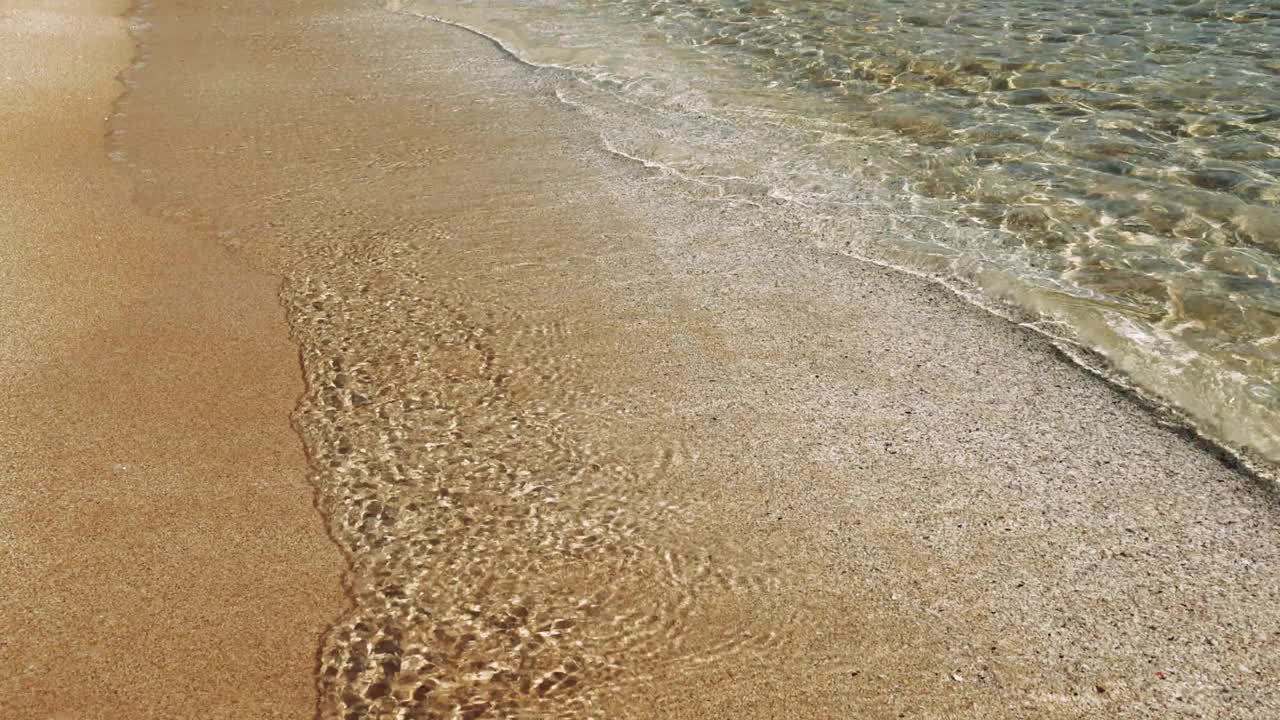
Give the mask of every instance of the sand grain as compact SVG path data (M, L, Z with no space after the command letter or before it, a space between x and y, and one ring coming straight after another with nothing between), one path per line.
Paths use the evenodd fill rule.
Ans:
M314 653L321 632L342 609L341 561L312 505L304 455L288 418L302 386L273 278L249 272L207 237L147 217L132 203L130 186L109 161L104 146L105 119L120 87L113 79L133 54L118 2L64 3L21 0L0 13L0 137L0 371L7 393L0 407L0 587L0 718L306 718L314 714Z

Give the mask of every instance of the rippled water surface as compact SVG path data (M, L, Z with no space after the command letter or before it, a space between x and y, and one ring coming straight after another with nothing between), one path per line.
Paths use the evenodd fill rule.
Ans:
M970 286L984 301L1030 312L1040 327L1069 344L1107 357L1111 369L1191 415L1210 435L1279 459L1280 401L1280 2L860 2L810 0L786 3L672 0L464 5L411 1L404 9L449 20L489 34L523 60L566 69L577 79L561 96L588 109L615 150L759 208L761 198L803 208L837 235L842 223L867 228L874 205L894 218L882 243L846 243L852 251Z

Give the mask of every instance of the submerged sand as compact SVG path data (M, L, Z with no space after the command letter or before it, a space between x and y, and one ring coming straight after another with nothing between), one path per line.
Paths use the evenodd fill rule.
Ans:
M145 11L145 64L132 68L110 139L149 213L219 237L240 261L278 276L307 382L296 421L316 471L321 510L350 562L352 607L319 642L321 717L1170 717L1270 718L1280 711L1280 515L1268 487L1230 469L1109 387L1065 362L1042 339L963 304L936 287L813 247L785 217L728 208L604 151L579 114L555 99L556 78L518 65L480 37L364 4L327 0L291 5L229 1L214 7L167 3ZM298 581L295 594L250 625L226 595L211 595L206 611L235 622L240 640L315 623ZM271 693L252 679L238 695L220 684L233 664L155 664L155 673L211 702ZM229 283L257 283L247 271L174 265L159 244L153 274L129 288L162 289L173 272L220 298ZM173 519L218 553L183 565L213 588L228 588L212 560L244 563L254 550L180 516ZM292 571L332 572L331 552L262 536ZM248 372L245 400L289 396L296 378ZM245 443L293 450L267 405ZM20 552L39 558L70 532L54 523ZM51 622L32 634L47 663L76 656L41 639L61 637ZM236 457L249 450L197 447L172 472L194 472L195 458ZM282 516L304 522L302 496L273 495ZM98 587L67 607L91 614L108 594ZM124 391L139 408L174 407L128 386ZM123 677L98 676L86 685L101 693L127 686ZM242 313L271 311L246 290ZM218 395L193 385L190 406ZM223 484L228 504L253 496ZM119 438L147 437L133 425L120 425ZM34 502L18 497L6 511L29 512ZM75 383L30 385L68 393Z
M279 279L247 271L209 237L149 218L133 204L129 184L108 161L103 123L120 88L113 78L133 57L117 1L70 4L20 0L0 10L0 349L5 396L0 413L0 718L304 718L314 716L315 647L323 630L342 611L341 560L313 507L306 460L288 417L303 384L276 295Z

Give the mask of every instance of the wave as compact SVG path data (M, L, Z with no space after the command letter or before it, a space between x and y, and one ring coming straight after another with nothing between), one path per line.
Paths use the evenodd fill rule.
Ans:
M1267 348L1280 343L1280 313L1273 338L1259 325L1242 332L1234 352L1212 325L1219 317L1198 317L1194 305L1209 288L1193 287L1181 296L1171 292L1158 308L1123 285L1134 281L1112 248L1113 273L1095 282L1081 282L1079 267L1065 272L1057 258L1026 238L1026 228L1006 219L994 225L965 211L955 199L930 196L925 179L887 145L851 130L848 115L828 96L800 91L780 81L770 83L708 52L706 47L656 36L645 20L627 16L602 5L448 5L412 0L388 5L394 11L452 25L486 37L519 62L540 70L558 97L578 110L606 149L704 197L752 212L784 213L806 241L820 249L930 279L969 302L1045 337L1070 360L1141 398L1164 422L1190 428L1252 472L1269 475L1280 455L1279 393L1273 381L1280 365L1267 360ZM928 112L904 111L877 121L895 126L896 138L926 135L937 125ZM1062 255L1106 246L1093 229ZM1245 262L1250 248L1226 248L1220 262ZM1023 224L1037 230L1035 211L1024 208ZM1241 360L1244 342L1254 355Z

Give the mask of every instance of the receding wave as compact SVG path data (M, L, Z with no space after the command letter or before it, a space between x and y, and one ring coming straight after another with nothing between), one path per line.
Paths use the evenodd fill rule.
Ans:
M932 276L987 307L1011 315L1058 339L1067 351L1175 408L1211 438L1273 462L1280 460L1280 159L1280 5L1253 2L1195 3L984 3L804 2L778 7L753 2L668 0L472 5L409 0L391 8L456 23L487 35L526 62L555 70L561 98L580 107L610 149L728 202L803 214L804 241ZM880 239L863 240L848 227L883 227Z

